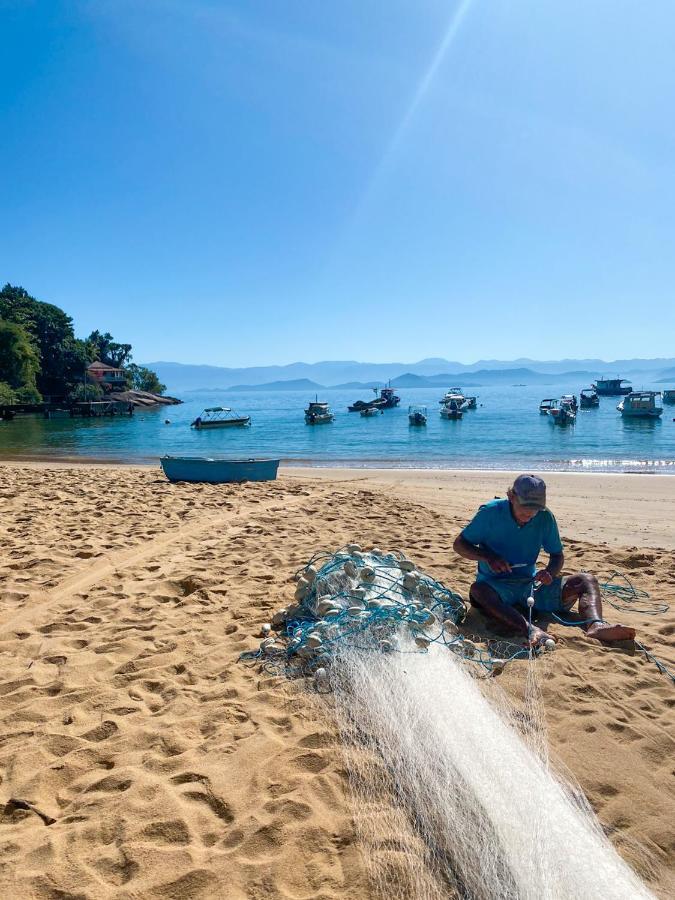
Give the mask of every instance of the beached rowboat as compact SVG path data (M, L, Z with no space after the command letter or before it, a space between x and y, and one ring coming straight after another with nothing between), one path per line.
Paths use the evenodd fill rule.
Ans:
M219 459L200 457L177 457L165 456L159 460L166 477L171 481L222 483L276 480L280 459Z

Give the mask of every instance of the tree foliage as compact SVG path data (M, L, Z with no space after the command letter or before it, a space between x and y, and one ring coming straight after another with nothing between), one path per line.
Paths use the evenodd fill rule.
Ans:
M0 292L0 316L24 328L37 351L39 363L36 379L36 385L42 394L65 395L75 383L82 380L87 366L93 359L92 349L84 342L75 337L71 317L57 306L36 300L25 289L7 284Z
M24 327L13 322L0 319L0 379L8 385L15 393L25 388L39 399L39 395L36 386L36 376L39 371L39 360L38 355L28 333Z
M160 382L155 372L145 367L132 363L125 367L128 385L131 389L149 392L156 394L163 394L167 387Z
M122 368L132 359L132 345L116 342L110 333L107 332L103 334L97 330L88 335L87 342L95 351L96 358L106 364L118 368Z

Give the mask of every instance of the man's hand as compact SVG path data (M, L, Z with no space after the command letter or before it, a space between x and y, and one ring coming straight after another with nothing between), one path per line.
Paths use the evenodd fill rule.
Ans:
M510 564L504 559L495 554L489 553L484 556L485 561L493 572L500 574L504 574L511 573L512 570Z
M553 577L548 569L540 569L535 575L533 579L542 585L550 585L553 581Z

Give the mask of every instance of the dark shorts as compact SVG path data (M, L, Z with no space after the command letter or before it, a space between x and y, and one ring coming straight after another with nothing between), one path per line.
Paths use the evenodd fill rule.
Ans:
M480 579L479 583L487 584L495 591L505 605L523 607L527 610L527 599L530 593L531 580L519 579L511 579L486 578ZM549 585L542 585L535 588L534 595L535 604L534 610L541 613L564 612L565 608L562 602L562 592L564 585L564 579L559 576Z

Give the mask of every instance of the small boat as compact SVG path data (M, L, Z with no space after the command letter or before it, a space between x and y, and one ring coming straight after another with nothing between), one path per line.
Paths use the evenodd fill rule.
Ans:
M376 401L368 401L358 400L353 404L348 406L348 412L360 412L365 409L373 407Z
M276 480L280 459L219 459L199 457L177 457L165 456L160 459L161 466L169 481L222 483Z
M662 393L662 399L664 403L669 404L675 404L675 390L664 390Z
M558 401L554 398L546 398L541 401L539 407L540 414L544 415L548 415L551 409L557 407Z
M384 412L380 408L373 406L366 406L360 412L361 417L372 417L381 415Z
M393 408L399 405L400 401L400 397L396 395L389 381L388 385L380 390L380 395L372 404L381 409ZM377 388L374 388L375 393L377 393Z
M580 408L594 408L599 407L599 398L595 389L591 388L581 389L579 400Z
M458 420L462 418L463 414L461 407L461 403L454 398L449 400L446 404L441 407L440 414L442 418L449 420Z
M319 402L317 397L314 401L310 401L308 408L304 411L306 424L311 425L333 423L334 417L327 402Z
M661 392L651 391L637 391L629 393L618 405L617 409L624 418L657 418L661 416L663 412L663 407L657 404L657 398L661 398Z
M473 410L477 409L477 396L466 396L462 405L462 410Z
M237 415L231 408L225 407L214 407L204 409L201 415L196 418L190 425L197 430L231 427L242 427L250 425L250 417Z
M576 413L578 409L578 404L577 399L575 395L563 395L561 398L561 403L570 406L574 411Z
M611 379L605 378L599 378L592 386L596 391L599 396L617 396L626 395L632 392L632 387L627 379L615 378Z
M576 416L576 412L568 396L566 396L555 402L555 404L548 412L549 417L551 422L556 425L563 426L571 425L575 423Z
M454 400L458 402L461 405L466 399L461 388L459 387L451 387L445 394L441 400L439 400L439 404L446 405L449 401Z
M410 405L408 412L409 424L412 426L427 426L427 407L419 405Z

